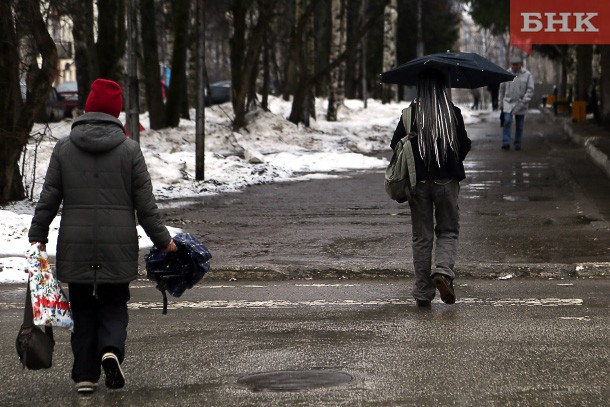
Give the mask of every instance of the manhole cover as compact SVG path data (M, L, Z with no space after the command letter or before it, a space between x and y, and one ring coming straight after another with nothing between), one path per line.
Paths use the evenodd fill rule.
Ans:
M307 370L303 371L282 371L262 373L244 376L238 379L237 383L245 386L254 391L262 391L266 390L273 391L294 391L305 390L324 387L330 387L348 383L352 380L352 376L343 372L320 370Z

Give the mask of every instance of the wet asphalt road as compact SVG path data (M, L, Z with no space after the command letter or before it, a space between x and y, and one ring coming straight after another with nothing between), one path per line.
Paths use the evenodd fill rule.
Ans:
M173 302L168 316L160 315L160 294L145 280L133 283L126 368L127 388L111 393L103 387L91 398L77 398L69 378L71 360L68 334L58 330L54 369L44 372L22 371L15 359L14 338L20 322L23 286L0 285L0 405L217 406L360 406L543 406L554 405L603 406L610 397L609 281L610 259L610 180L589 159L583 148L572 145L555 125L542 115L527 117L523 151L500 151L499 126L495 121L466 127L474 145L466 163L468 173L460 194L461 222L460 248L456 266L458 302L454 307L435 302L430 312L417 311L408 293L411 282L410 220L407 206L393 203L384 196L381 172L365 172L345 178L258 186L242 192L182 202L183 207L163 210L166 222L198 236L213 252L212 269L201 284ZM253 391L237 381L248 374L277 371L313 371L344 373L354 378L348 383L332 387L288 392ZM508 281L497 278L512 275Z
M408 296L410 280L396 279L331 282L323 280L217 284L207 281L186 293L182 298L172 300L168 316L160 314L160 296L146 281L133 284L128 342L128 355L123 367L128 380L125 389L110 392L102 385L96 394L85 398L75 395L69 376L71 358L66 331L56 331L57 342L54 368L43 372L22 371L15 360L13 339L24 289L12 286L0 287L1 370L1 406L53 405L102 406L528 406L604 406L610 398L610 304L608 279L584 279L554 280L524 278L511 280L462 280L457 288L458 302L450 307L436 300L429 311L418 310ZM347 373L352 379L348 383L326 388L303 388L299 391L255 391L237 382L245 376L265 372L308 371Z
M583 148L574 146L556 124L543 114L533 114L526 117L523 151L504 151L500 149L500 127L493 114L493 121L466 126L474 147L465 161L467 177L461 184L460 200L461 216L460 246L456 267L458 275L480 278L508 275L568 276L589 268L597 262L610 262L610 179L590 159ZM412 275L412 256L410 244L410 218L408 205L395 203L387 198L383 188L383 172L366 172L339 179L267 185L249 188L240 193L201 198L190 206L166 211L166 222L199 236L214 253L212 278L280 278L309 277L318 278L400 276ZM389 151L378 154L389 158ZM603 273L610 270L606 263Z

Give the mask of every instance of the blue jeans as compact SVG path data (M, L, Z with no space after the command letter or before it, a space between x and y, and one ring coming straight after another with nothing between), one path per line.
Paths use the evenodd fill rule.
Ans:
M413 257L415 276L415 282L412 292L413 298L421 300L431 300L435 297L436 287L432 280L433 274L442 274L451 280L455 277L454 266L457 249L459 233L459 209L458 205L459 183L458 179L444 179L417 183L410 203L412 227ZM435 235L436 237L436 249L434 253L435 268L432 272L432 259Z
M511 139L511 131L513 115L511 113L503 112L504 118L503 135L502 144L504 145L510 145ZM521 147L522 133L523 135L524 119L525 115L514 115L516 124L514 146L517 147Z

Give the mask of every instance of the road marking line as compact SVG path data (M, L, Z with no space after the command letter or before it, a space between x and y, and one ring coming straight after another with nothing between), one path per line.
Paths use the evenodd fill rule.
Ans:
M168 308L177 309L195 308L199 309L216 308L233 308L237 309L248 308L296 308L301 307L364 306L395 305L412 305L415 300L393 299L351 300L320 300L293 301L289 300L263 300L259 301L247 300L219 300L170 302ZM490 299L464 298L458 300L457 304L492 306L496 307L509 306L541 306L546 307L569 306L581 306L584 300L575 298L561 299L557 298L529 299ZM159 309L163 306L158 302L132 302L127 305L132 309Z
M272 284L270 285L201 285L196 287L199 289L215 289L238 288L264 288L277 287L277 284ZM294 284L295 287L311 287L315 288L320 287L353 287L360 286L360 284L351 284L329 283L304 283L302 284ZM129 289L151 288L153 284L143 285L138 285L132 284Z
M590 321L592 319L588 316L584 316L580 317L559 317L559 319L568 320L586 321Z
M391 298L387 299L355 300L350 299L338 300L326 300L322 299L297 301L287 300L215 300L193 301L183 301L173 302L170 298L168 309L181 309L194 308L198 309L221 308L254 308L296 308L300 307L365 306L396 305L414 305L414 300ZM547 307L570 306L579 306L583 305L583 300L576 298L529 298L524 299L514 298L497 299L461 298L455 304L491 306L495 307L512 306L526 306L530 307L537 306ZM128 302L129 309L162 309L162 304L158 302ZM22 309L23 305L19 303L0 303L0 310ZM438 299L434 303L442 304Z

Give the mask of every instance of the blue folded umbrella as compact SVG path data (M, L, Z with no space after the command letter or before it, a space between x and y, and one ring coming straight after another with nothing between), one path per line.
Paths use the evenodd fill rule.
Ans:
M145 260L148 279L157 283L156 288L162 292L163 298L163 314L167 314L167 298L166 291L175 297L179 297L188 289L192 288L195 284L201 280L210 267L209 262L212 256L208 249L192 235L188 233L180 233L173 237L173 239L178 249L176 252L163 252L154 246L146 256L145 254Z

